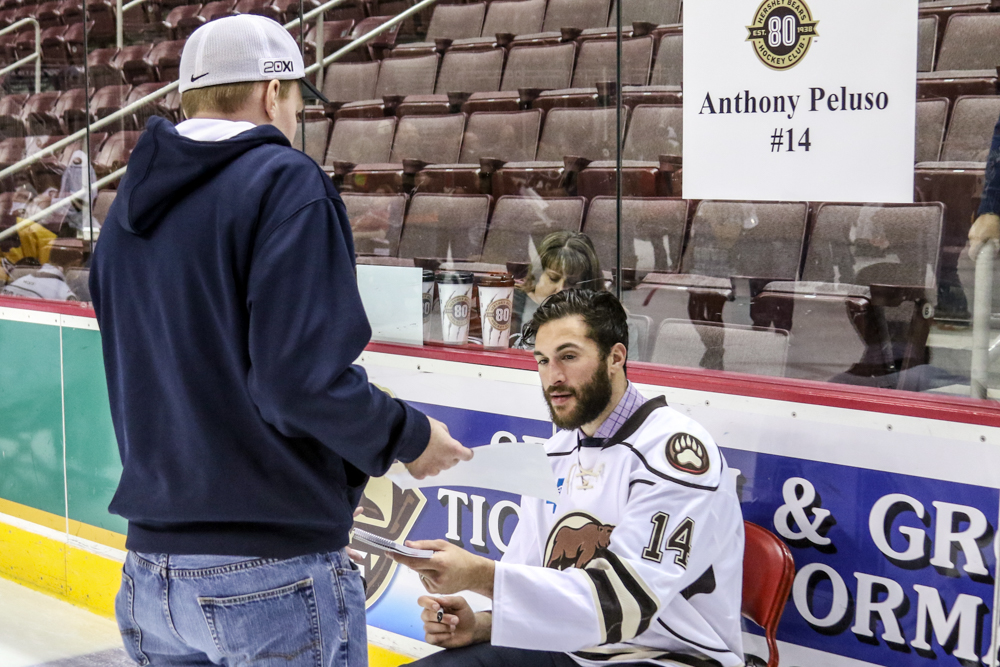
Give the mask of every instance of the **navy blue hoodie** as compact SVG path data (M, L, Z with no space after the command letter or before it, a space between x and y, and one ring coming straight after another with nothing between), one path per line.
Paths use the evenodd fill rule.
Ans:
M328 177L273 126L261 126L221 142L200 142L181 137L170 123L154 116L138 142L95 249L90 286L102 338L111 412L123 466L122 478L109 509L129 520L127 548L144 552L288 557L345 547L353 513L369 476L383 475L394 459L410 462L421 454L429 438L429 422L422 414L370 385L364 370L352 364L368 343L371 333L357 289L352 236L344 205Z

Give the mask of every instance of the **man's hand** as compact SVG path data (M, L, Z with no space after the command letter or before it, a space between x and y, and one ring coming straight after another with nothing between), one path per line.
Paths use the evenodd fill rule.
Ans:
M474 613L463 597L441 597L421 596L417 602L423 609L421 617L424 624L425 640L430 644L447 648L457 648L476 643L489 642L491 635L492 614L484 612Z
M450 436L447 426L434 418L428 417L431 429L428 445L422 454L415 460L405 465L412 476L419 480L435 475L454 466L459 462L471 460L474 452Z
M992 240L1000 240L1000 215L990 213L986 213L978 217L970 229L968 236L970 241L969 248L969 256L974 262L978 257L980 250L985 243Z
M495 567L494 561L468 552L443 540L426 540L422 541L406 541L405 545L413 548L431 550L435 552L431 558L412 558L393 553L389 554L393 560L414 570L420 575L421 581L427 591L434 594L450 594L465 590L469 590L492 598Z

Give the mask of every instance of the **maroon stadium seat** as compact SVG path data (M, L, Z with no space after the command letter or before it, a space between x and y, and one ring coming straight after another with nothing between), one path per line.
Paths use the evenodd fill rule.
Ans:
M118 71L121 81L115 81L114 84L125 82L134 83L129 77L141 78L145 80L155 80L155 70L145 61L153 47L149 45L142 44L123 47L111 62L111 68Z
M654 332L664 319L673 319L746 325L757 324L753 319L752 300L765 285L776 280L796 281L803 250L809 205L802 203L701 201L698 205L691 224L690 237L683 251L679 273L670 273L680 247L670 247L665 258L663 248L653 248L654 263L668 265L668 272L649 273L635 287L623 293L623 302L632 314L650 317Z
M332 121L324 116L321 111L311 112L307 110L305 124L305 153L319 163L323 162L326 154ZM296 133L291 146L302 151L302 123L296 123Z
M515 45L524 44L557 43L563 39L563 29L576 29L576 34L583 30L595 28L603 28L607 26L610 10L610 0L549 0L541 33L527 34L518 35L514 41Z
M639 272L637 278L641 279L648 272L675 273L679 267L688 218L689 201L676 198L645 198L623 197L621 218L622 266L627 272ZM616 198L601 196L591 200L582 231L592 239L601 267L611 271L617 264L617 237L618 231ZM643 261L638 260L640 246L643 253Z
M444 163L456 163L459 157L464 133L466 116L462 113L438 116L407 116L399 119L388 163L358 164L344 181L343 189L364 192L411 192L416 174L425 164Z
M356 254L384 257L396 257L408 199L405 194L343 193L342 197L351 224Z
M93 165L99 179L120 168L125 166L131 153L135 146L141 133L137 131L125 131L112 134L104 143L93 161Z
M475 92L495 92L499 90L505 52L502 48L489 50L446 52L439 72L435 95L408 95L397 108L396 115L419 114L444 114L458 110L469 95Z
M498 93L474 93L462 107L468 113L478 111L516 111L525 107L543 90L567 88L571 84L577 48L575 41L558 44L535 46L516 46L510 49L500 89Z
M38 93L30 96L25 103L22 113L28 135L61 134L61 122L55 111L58 100L62 93L55 91Z
M331 102L340 104L372 99L375 93L380 65L379 61L351 62L346 63L336 62L328 66L325 73L323 85L323 93Z
M623 103L630 107L640 104L680 104L683 67L683 38L681 26L672 26L656 31L660 36L655 61L648 86L623 86Z
M682 197L680 163L682 152L682 108L678 106L658 105L638 105L632 111L622 151L622 196L661 197ZM601 195L612 196L616 191L616 160L601 160L592 162L579 174L578 193L589 198Z
M0 97L0 132L6 137L22 137L26 135L22 114L24 105L28 97L27 94L18 93L16 94L10 94Z
M188 5L181 5L173 8L162 21L158 31L160 36L165 37L170 40L177 40L186 37L193 29L186 32L181 28L182 21L189 20L193 20L197 23L196 27L202 23L197 17L202 8L202 4L192 4Z
M934 70L934 66L938 40L938 20L937 16L926 16L918 19L918 53L917 72L930 72Z
M405 219L399 247L399 256L406 258L434 258L461 261L477 261L481 252L492 200L489 195L449 195L420 193L413 196Z
M940 156L949 108L949 101L945 98L930 98L916 101L916 140L915 163L930 162L937 162Z
M415 186L418 191L463 194L491 194L491 177L496 168L507 162L521 162L533 160L536 153L541 122L542 112L536 109L519 112L476 112L469 117L463 141L461 153L457 164L429 164L416 175Z
M336 112L336 118L357 117L376 117L395 114L393 99L397 105L406 95L433 95L440 56L433 54L427 56L412 58L395 58L387 59L382 62L376 87L374 99L347 103Z
M532 255L531 247L537 248L548 234L561 230L581 231L586 201L583 197L541 199L536 197L502 196L497 201L483 250L481 261L488 263L501 264L508 262L528 263Z
M88 121L86 114L87 96L95 92L91 89L78 88L65 91L59 100L54 110L54 115L61 120L61 131L54 134L70 134L84 128ZM95 115L92 107L90 123L99 117Z
M481 37L486 11L486 4L481 2L472 4L435 5L425 41L396 45L389 53L391 57L425 55L442 51L455 40L477 38Z
M470 50L489 49L505 46L517 35L537 33L541 31L543 26L546 4L545 0L495 0L489 4L480 37L474 37L455 39L449 48L453 50ZM504 39L498 38L500 34Z
M496 196L535 193L544 197L576 196L576 176L588 161L613 159L617 151L616 132L616 108L555 108L548 112L543 127L535 162L509 162L493 174L492 191ZM622 122L627 122L628 114L626 109Z
M133 114L129 127L140 130L144 129L149 118L153 116L159 116L174 122L180 121L180 117L177 111L178 107L173 105L169 94L144 105ZM151 82L138 85L130 92L125 102L130 104L139 100L168 85L168 82ZM179 98L179 91L174 91Z
M918 97L947 97L953 101L964 95L990 95L996 93L997 79L996 67L1000 62L1000 41L996 38L1000 31L1000 13L983 13L979 14L955 14L948 19L934 71L918 73Z
M232 10L232 14L249 14L265 16L273 20L280 21L281 17L279 11L273 6L269 0L239 0Z
M617 43L611 40L585 40L580 46L572 82L572 88L545 91L532 103L532 107L541 108L595 106L613 104L613 99L607 95L601 96L598 85L604 83L613 84L617 77ZM622 85L644 86L648 83L653 50L653 37L644 37L624 40L622 44Z
M757 323L791 331L787 375L791 377L856 382L901 371L926 363L926 343L930 322L923 317L923 304L934 302L935 286L927 283L936 275L943 205L936 203L867 206L860 204L822 204L817 211L804 264L802 282L774 282L755 297L754 314Z
M373 164L389 162L397 119L393 117L376 119L340 119L335 122L323 164L340 188L344 187L344 179L357 164ZM350 181L347 185L348 190L353 189L354 183ZM357 183L363 189L364 181Z

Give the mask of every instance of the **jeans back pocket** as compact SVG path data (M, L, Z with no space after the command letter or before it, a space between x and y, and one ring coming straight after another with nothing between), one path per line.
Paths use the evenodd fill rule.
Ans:
M116 618L123 641L124 647L130 658L143 667L149 664L149 660L142 650L142 632L134 618L134 600L135 590L134 583L131 577L123 571L121 587L116 597L115 606Z
M319 616L312 577L290 585L254 593L230 597L199 597L198 601L217 649L233 665L252 664L257 667L323 667L323 651Z

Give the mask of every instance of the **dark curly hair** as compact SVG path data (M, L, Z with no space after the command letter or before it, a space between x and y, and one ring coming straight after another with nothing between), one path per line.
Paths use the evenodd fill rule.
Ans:
M603 357L606 358L615 344L620 343L628 350L629 341L627 313L615 295L610 292L581 289L568 289L550 295L539 306L525 329L526 342L533 345L539 328L546 323L567 317L577 315L582 317L588 329L588 337L597 344Z

